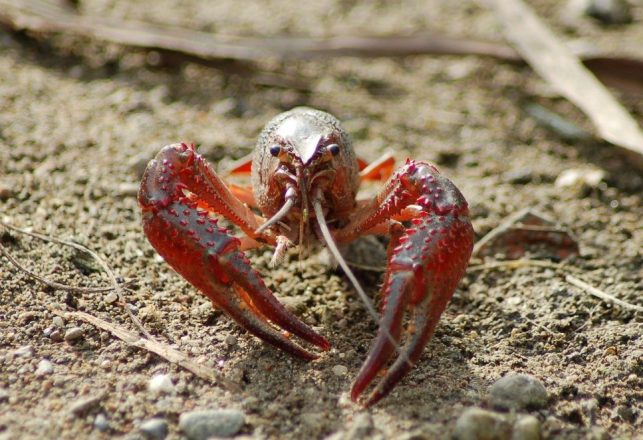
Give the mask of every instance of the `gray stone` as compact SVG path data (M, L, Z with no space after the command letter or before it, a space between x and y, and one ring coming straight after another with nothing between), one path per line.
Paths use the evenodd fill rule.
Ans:
M337 364L339 365L337 365L333 366L332 369L333 373L337 376L344 376L348 374L348 369L346 366Z
M517 374L503 377L494 383L490 388L490 400L493 407L502 409L517 410L543 408L547 403L547 392L543 384L537 379L529 375Z
M512 433L511 440L541 440L541 428L540 421L536 417L529 415L519 418L514 424Z
M73 342L83 338L83 330L79 327L72 327L65 332L64 339L67 342Z
M105 415L103 414L99 414L95 417L94 422L94 427L100 431L103 432L107 431L109 428L109 423Z
M91 396L84 399L79 400L75 402L70 405L69 410L71 413L78 417L83 417L93 409L98 406L103 399L105 395L99 395L95 396Z
M34 349L30 346L26 345L28 346L24 346L20 347L12 352L14 357L17 357L28 358L32 357L34 353Z
M168 433L168 422L164 419L154 418L144 421L139 427L139 429L146 439L151 440L164 440Z
M571 0L568 7L573 15L579 15L584 14L597 20L606 25L614 25L631 23L633 18L629 4L626 0Z
M504 415L488 411L475 407L466 409L463 413L457 420L453 434L453 438L459 440L510 440L512 432L511 423L506 419Z
M211 437L230 437L236 434L241 428L245 422L245 414L241 411L233 409L221 409L217 410L201 410L193 411L182 414L179 419L179 429L191 440L205 440Z

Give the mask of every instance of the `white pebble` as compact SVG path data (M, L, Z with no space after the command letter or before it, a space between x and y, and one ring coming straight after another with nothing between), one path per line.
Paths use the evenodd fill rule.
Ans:
M335 365L332 369L333 373L337 376L343 376L347 375L348 371L348 369L346 366L340 365Z
M44 359L39 362L36 370L35 373L36 376L43 376L47 375L52 374L54 370L53 365L49 360Z
M172 393L174 390L174 384L172 383L171 376L166 374L157 374L150 379L148 384L148 388L151 392L156 393Z

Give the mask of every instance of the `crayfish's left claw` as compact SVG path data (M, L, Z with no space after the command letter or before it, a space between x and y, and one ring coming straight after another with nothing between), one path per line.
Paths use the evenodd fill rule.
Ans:
M379 374L384 376L362 403L366 406L373 405L387 395L420 358L424 348L433 334L443 312L464 273L472 251L474 235L464 199L454 191L449 194L454 200L453 209L436 211L434 206L420 200L421 213L412 221L414 226L399 237L394 237L390 243L388 268L382 291L384 304L378 335L354 383L351 393L352 400L356 401ZM398 342L403 339L397 358L387 371L386 367L397 351L389 335ZM406 334L402 335L403 322L406 314L408 323ZM441 188L450 188L448 183L443 183Z

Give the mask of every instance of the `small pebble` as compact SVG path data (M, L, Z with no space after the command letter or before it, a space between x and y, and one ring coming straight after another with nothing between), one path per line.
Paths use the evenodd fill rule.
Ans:
M626 0L571 0L568 7L572 15L585 15L593 18L599 21L603 24L608 25L626 24L632 22L632 15L629 4Z
M168 433L168 422L164 419L155 418L144 421L139 427L139 429L146 439L151 440L161 440L165 439Z
M84 399L78 400L70 405L69 410L70 412L78 417L82 417L98 405L104 396L102 394L97 396L91 396Z
M519 184L523 185L531 182L534 178L533 171L528 168L524 168L520 169L508 171L502 174L502 181L507 183L514 184Z
M518 410L543 408L547 403L547 392L543 384L539 380L532 376L523 374L512 374L504 377L496 381L490 388L490 400L493 407L503 409L513 409Z
M453 433L453 438L460 440L507 440L511 439L512 430L511 425L503 415L473 407L466 410L461 414L456 423Z
M44 359L39 362L36 370L35 373L36 376L41 377L47 375L52 374L54 370L53 365L49 360Z
M348 369L346 366L340 365L335 365L332 369L333 373L337 376L343 376L347 375L348 371Z
M603 428L598 426L593 426L590 431L589 435L587 436L588 440L609 440L610 436L607 431Z
M100 431L103 432L107 431L109 428L109 423L105 415L103 414L99 414L95 417L94 422L94 427Z
M64 322L63 318L59 316L55 316L52 320L54 326L58 328L63 328L64 326Z
M229 346L233 346L237 344L237 338L233 335L227 335L225 339L225 343Z
M72 327L66 331L64 336L64 340L69 343L82 339L84 331L79 327Z
M186 435L189 440L205 440L214 437L230 437L235 435L241 428L245 422L245 415L242 411L231 409L220 409L218 410L201 410L193 411L181 414L179 421L179 429Z
M597 168L572 168L562 171L557 177L554 184L557 188L570 188L575 187L580 189L585 188L595 188L605 179L606 175L605 171Z
M140 185L139 183L131 182L123 182L119 184L114 188L114 193L119 196L128 197L135 197L138 193Z
M370 413L366 412L362 412L355 415L355 416L347 431L346 430L346 435L342 438L345 440L359 440L364 439L369 437L373 428L373 421Z
M13 357L29 358L33 356L34 352L33 348L32 347L27 345L28 346L23 346L13 351Z
M0 403L4 402L8 400L9 400L9 391L5 389L1 388L0 389Z
M512 435L511 440L541 440L541 430L540 421L536 417L529 415L520 418L514 423Z
M10 186L4 183L0 182L0 201L6 201L13 196L13 192Z
M27 311L25 312L20 314L19 321L22 324L26 324L40 317L40 313L39 312L31 311Z
M166 393L168 394L174 392L174 385L172 382L171 376L166 374L157 374L150 379L148 383L148 388L151 392L156 393Z
M63 333L59 330L53 330L50 334L49 336L52 341L57 342L61 342L63 339Z
M326 419L323 413L319 412L307 412L300 415L300 422L311 431L318 432L325 424Z
M115 303L118 299L118 295L114 292L111 292L105 296L104 300L107 304L111 304Z

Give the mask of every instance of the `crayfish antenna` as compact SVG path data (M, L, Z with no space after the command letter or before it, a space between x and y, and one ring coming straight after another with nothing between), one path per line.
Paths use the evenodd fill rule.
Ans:
M317 192L313 200L313 206L318 224L327 247L353 285L368 312L378 325L380 324L380 317L371 301L365 292L354 274L344 259L336 245L326 222L321 204L321 193ZM380 326L380 330L390 343L395 350L411 367L412 365L405 351L403 351L398 342L398 339L391 334L386 327Z

